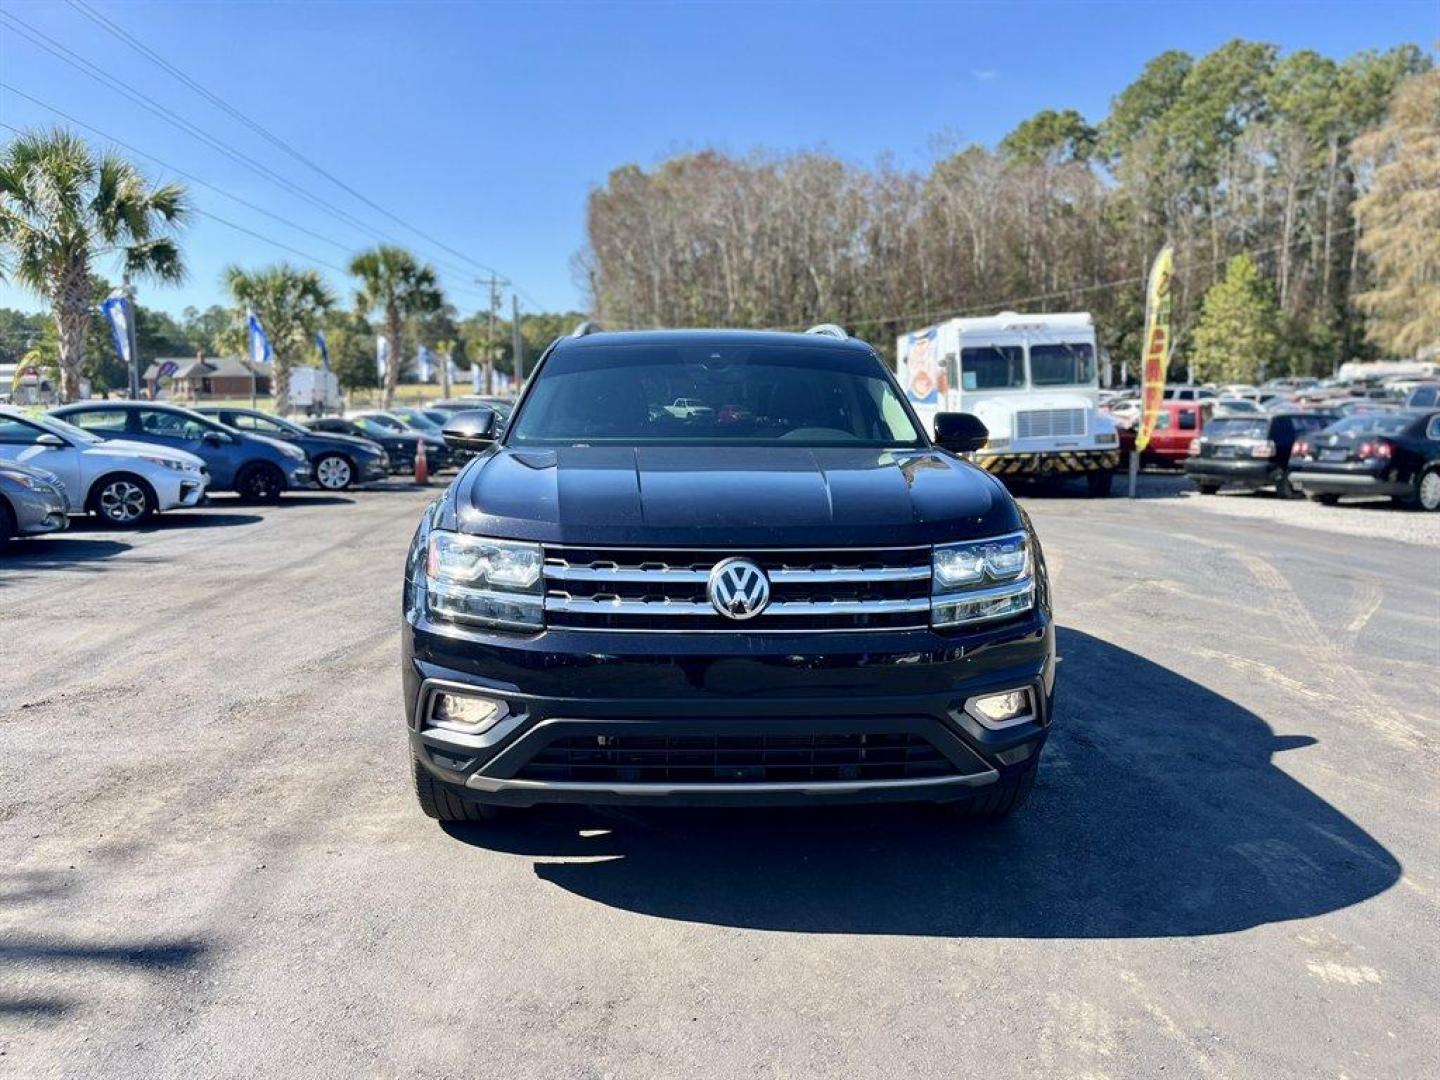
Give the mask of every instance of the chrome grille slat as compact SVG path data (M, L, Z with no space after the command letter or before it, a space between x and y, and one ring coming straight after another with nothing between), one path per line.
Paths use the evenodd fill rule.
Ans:
M1023 410L1016 413L1015 437L1020 439L1050 437L1076 437L1085 435L1085 409L1040 409L1036 410Z
M585 629L686 630L725 630L741 633L772 631L921 628L929 625L931 563L929 547L901 547L774 549L759 548L653 549L546 546L544 570L547 625ZM770 603L759 615L742 622L729 620L714 609L705 593L711 569L725 559L740 556L758 563L770 581Z

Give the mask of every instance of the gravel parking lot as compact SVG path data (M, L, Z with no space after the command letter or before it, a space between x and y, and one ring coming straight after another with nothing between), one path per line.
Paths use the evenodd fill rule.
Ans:
M1440 773L1435 676L1440 659L1440 542L1436 516L1277 502L1267 497L1183 495L1171 479L1146 477L1141 501L1025 494L1055 575L1062 661L1057 723L1032 804L1003 826L965 828L912 808L766 812L541 810L521 824L444 831L420 815L407 784L397 666L401 559L428 491L398 485L341 496L304 495L260 510L224 500L133 533L80 528L0 554L0 1074L18 1077L654 1076L1409 1077L1440 1075Z

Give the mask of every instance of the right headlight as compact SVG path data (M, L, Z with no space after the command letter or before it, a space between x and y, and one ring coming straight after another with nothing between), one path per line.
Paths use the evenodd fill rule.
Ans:
M426 564L426 595L429 614L437 619L517 630L539 630L544 624L543 552L538 544L487 538L438 529L429 534Z
M998 537L939 546L932 551L932 626L943 627L984 622L1011 617L1033 607L1035 587L1029 541L1023 532Z

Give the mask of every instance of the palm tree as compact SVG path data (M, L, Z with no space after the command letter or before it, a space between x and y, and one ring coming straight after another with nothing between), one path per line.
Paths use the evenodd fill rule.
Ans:
M403 320L407 317L433 313L443 306L443 298L433 267L419 263L411 253L399 247L382 245L354 256L349 267L350 273L360 280L355 302L359 313L365 315L377 309L383 311L385 336L389 349L390 360L386 368L383 392L383 408L389 408L393 401L401 360L400 338Z
M151 185L132 163L109 151L98 157L82 139L63 129L17 135L0 158L0 240L15 280L48 301L57 330L62 399L69 401L79 396L86 330L93 311L91 287L92 264L107 256L118 255L125 275L177 284L186 274L179 247L172 234L190 211L187 189L177 184Z
M283 262L250 272L232 264L223 273L224 287L242 315L244 311L254 312L258 317L270 342L274 360L272 383L276 412L288 412L290 375L295 359L308 351L325 314L335 305L334 296L318 272L299 268Z

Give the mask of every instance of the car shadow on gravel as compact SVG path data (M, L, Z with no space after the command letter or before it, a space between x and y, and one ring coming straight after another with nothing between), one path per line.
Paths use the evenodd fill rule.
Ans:
M0 569L25 570L47 570L77 567L85 564L102 563L130 550L132 545L116 539L91 539L74 535L73 528L65 533L10 541L0 548ZM0 586L4 585L4 577L0 574Z
M505 824L449 827L450 836L477 847L535 857L537 876L580 897L656 917L769 930L969 937L1112 938L1217 934L1321 914L1364 901L1395 884L1402 868L1389 852L1351 820L1276 766L1273 755L1314 745L1307 736L1276 737L1262 719L1226 698L1136 654L1064 627L1058 637L1063 666L1055 727L1030 804L1001 825L967 825L930 808L896 806L767 810L540 808Z

